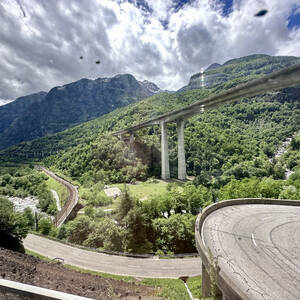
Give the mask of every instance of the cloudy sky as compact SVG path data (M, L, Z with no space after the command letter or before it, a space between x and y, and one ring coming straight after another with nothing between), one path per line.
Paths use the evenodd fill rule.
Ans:
M85 78L109 77L121 73L131 73L139 80L147 79L156 83L163 89L175 90L187 84L190 76L214 62L223 63L229 59L256 53L275 55L289 55L300 56L300 0L0 0L0 54L1 58L0 71L0 99L12 99L42 90L47 91L52 87ZM262 17L253 16L262 9L267 9L268 13Z

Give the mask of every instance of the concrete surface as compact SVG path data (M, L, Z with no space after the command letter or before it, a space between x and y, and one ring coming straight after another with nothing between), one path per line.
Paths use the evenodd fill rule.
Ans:
M185 157L184 138L184 120L178 120L177 123L177 130L178 150L178 179L181 180L186 180L186 162Z
M177 278L183 276L193 276L200 275L202 264L200 258L167 259L135 258L111 255L103 254L77 248L73 247L35 235L29 234L24 241L25 248L45 256L52 258L58 257L64 259L64 263L95 271L121 275L127 275L137 277L168 278Z
M57 299L62 300L93 300L90 298L88 298L74 295L43 288L17 282L3 279L0 279L0 291L3 292L21 295L21 296L30 297L30 299L53 300Z
M161 178L165 180L169 179L170 177L169 159L168 146L168 141L167 124L163 122L161 124Z
M212 212L206 217L202 227L202 240L205 247L211 250L214 257L217 257L218 265L222 274L227 276L231 281L233 286L237 287L243 294L242 299L248 299L283 300L300 299L300 207L279 205L245 204L231 206L220 208Z

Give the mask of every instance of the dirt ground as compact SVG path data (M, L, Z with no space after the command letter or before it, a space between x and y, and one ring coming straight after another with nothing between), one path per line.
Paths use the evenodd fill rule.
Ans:
M141 300L163 299L154 296L158 293L156 289L122 281L103 278L99 276L83 273L69 269L58 263L46 262L31 256L11 251L0 247L0 278L38 286L68 293L100 300L107 299L124 299L128 300L143 299ZM9 295L0 294L0 300L5 299L18 299Z

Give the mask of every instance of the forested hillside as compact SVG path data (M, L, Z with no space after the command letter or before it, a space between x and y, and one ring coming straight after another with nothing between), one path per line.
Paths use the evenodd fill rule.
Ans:
M185 143L188 174L196 176L196 182L208 185L222 186L233 177L237 179L253 176L268 176L272 175L280 177L278 170L282 167L278 164L271 164L269 160L282 140L299 130L299 110L300 88L290 88L277 92L273 92L250 99L243 99L237 103L223 106L216 110L212 110L188 120L185 131ZM299 58L289 57L273 57L262 55L257 55L229 61L223 65L207 71L216 73L222 72L227 74L228 80L213 87L191 90L173 94L161 93L139 102L114 111L97 119L72 128L60 133L30 142L21 144L4 151L1 156L4 161L11 159L20 160L36 158L41 159L50 155L56 154L45 161L50 165L54 165L76 179L85 178L100 171L110 173L109 178L114 181L129 181L137 172L131 171L131 177L126 170L123 175L121 169L127 164L122 160L113 169L109 166L105 167L104 160L113 161L119 151L106 151L118 147L125 148L110 137L102 137L105 133L136 124L165 112L172 110L197 101L220 91L236 85L240 82L255 78L276 69L297 62ZM170 157L172 175L176 176L177 153L176 146L176 124L169 124ZM154 127L142 130L139 134L142 141L159 149L159 127ZM154 171L159 175L159 170L148 170L148 176ZM102 156L98 153L108 153Z
M43 92L18 98L16 101L0 107L0 150L23 141L28 141L53 133L59 132L77 124L91 120L102 115L110 112L119 107L125 106L129 104L150 96L159 91L159 89L155 84L145 81L139 82L130 74L118 75L112 78L99 78L95 80L82 79L76 82L53 88L47 93Z
M139 157L133 158L127 142L114 137L110 133L118 129L128 127L166 112L192 103L236 85L240 82L255 78L274 69L297 62L298 58L272 58L268 56L253 56L235 60L209 70L209 72L224 72L224 65L228 70L228 80L212 86L199 89L192 89L172 94L162 93L114 111L101 117L59 133L29 142L17 145L1 152L1 162L16 161L32 161L36 160L76 181L79 186L80 201L85 207L81 215L60 228L58 232L51 228L52 236L85 246L110 250L144 253L179 253L196 251L194 240L194 224L196 216L200 210L214 201L231 198L248 197L267 197L288 199L300 199L300 159L299 154L300 106L300 87L288 88L280 91L246 99L205 112L187 120L185 128L185 142L187 173L194 178L193 182L177 183L168 183L166 190L156 195L135 199L125 187L119 199L113 200L105 196L103 189L106 184L126 182L142 189L142 185L135 180L144 180L154 175L160 177L160 164L144 165ZM160 144L160 128L155 126L136 132L135 141L159 154ZM168 126L171 175L177 178L177 147L176 124L171 122ZM273 158L277 149L287 137L293 137L287 152L278 159ZM159 181L150 178L144 184L158 190ZM285 181L285 173L288 168L294 173ZM254 72L258 64L262 64L260 75ZM5 184L5 189L11 190L11 185ZM110 210L104 209L108 205L112 205ZM248 68L251 72L245 77Z

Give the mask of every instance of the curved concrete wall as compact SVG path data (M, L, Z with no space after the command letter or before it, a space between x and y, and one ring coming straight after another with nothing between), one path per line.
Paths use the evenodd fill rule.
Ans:
M259 198L243 198L241 199L234 199L221 201L213 204L204 209L202 213L198 215L196 220L195 227L195 234L196 246L199 253L202 259L203 266L208 270L210 265L208 256L208 252L206 248L203 243L202 236L202 227L206 217L213 212L224 207L236 205L256 204L267 205L279 205L296 206L300 206L300 201L296 200L271 199ZM217 276L216 282L218 287L221 291L224 294L231 300L252 300L247 296L246 296L232 280L224 273L223 273L221 269Z
M54 221L55 225L58 227L60 226L70 218L74 217L76 216L76 212L82 207L79 203L78 200L78 192L76 187L75 187L69 182L43 167L40 167L44 172L62 184L68 189L69 193L69 197L67 201L62 208L57 214Z

